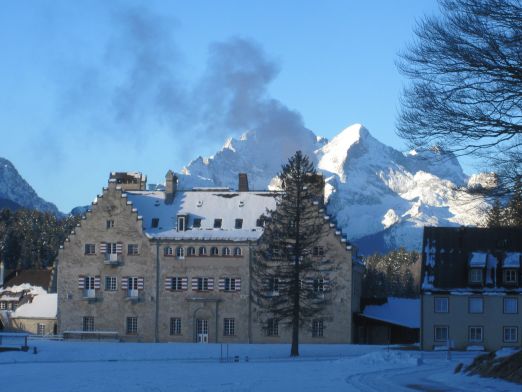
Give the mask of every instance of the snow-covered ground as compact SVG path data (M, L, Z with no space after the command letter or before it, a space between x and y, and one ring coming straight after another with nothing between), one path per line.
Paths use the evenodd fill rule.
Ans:
M201 345L191 344L151 344L72 342L33 340L29 345L37 347L38 353L34 354L32 349L28 352L0 352L0 379L8 380L9 390L22 391L127 391L300 391L464 391L519 391L521 386L502 381L454 374L453 370L459 362L469 363L477 353L452 353L452 359L447 361L445 352L425 353L389 350L385 347L349 345L301 345L301 357L294 359L288 357L289 345L228 345L229 358L239 356L239 362L220 362L220 356L225 357L227 347L216 344Z

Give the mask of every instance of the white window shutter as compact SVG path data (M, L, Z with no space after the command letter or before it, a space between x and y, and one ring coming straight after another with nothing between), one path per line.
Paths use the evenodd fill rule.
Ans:
M144 278L142 277L138 277L137 283L138 287L138 290L143 290L144 288Z
M197 278L192 278L191 284L192 288L192 290L197 290L198 288L198 278L196 277Z
M101 280L100 276L95 276L94 279L94 289L100 289L101 287Z
M214 278L208 278L208 290L213 290L214 288Z
M236 291L240 291L241 289L241 280L240 278L236 278L235 281L235 289Z
M127 290L128 288L128 277L122 277L121 280L121 289L123 290Z
M218 288L220 291L224 291L225 289L225 278L219 278Z
M81 275L80 275L78 279L78 288L80 289L84 289L85 287L85 277Z
M188 288L188 279L187 277L183 277L182 280L182 288L183 290L187 290Z
M165 280L165 289L168 290L172 290L172 277L166 277Z
M122 254L123 250L123 244L120 242L119 241L116 245L116 253L118 254Z
M100 249L100 253L103 254L107 253L107 244L105 242L101 242L103 243L100 243L99 247Z

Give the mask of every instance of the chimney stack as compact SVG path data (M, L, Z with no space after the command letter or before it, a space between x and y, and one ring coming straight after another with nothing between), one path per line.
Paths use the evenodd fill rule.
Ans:
M246 173L239 173L239 179L238 188L239 192L247 192L249 191L248 178Z
M178 179L171 170L169 170L166 175L165 180L165 202L166 204L170 204L172 203L174 198L177 191L177 181Z

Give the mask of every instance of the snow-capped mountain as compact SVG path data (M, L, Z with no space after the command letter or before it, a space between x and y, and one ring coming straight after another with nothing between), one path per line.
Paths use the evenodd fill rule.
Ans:
M199 157L183 169L180 178L180 186L185 189L194 186L222 186L237 187L237 174L245 171L248 175L251 189L266 189L280 170L282 165L298 148L310 156L327 181L326 194L328 213L335 217L338 225L352 242L357 244L363 253L383 251L401 246L411 249L420 249L423 226L480 225L483 219L483 212L488 205L483 198L465 192L469 179L454 156L436 148L420 152L414 151L403 153L383 144L376 139L359 123L345 129L330 141L316 136L306 129L301 137L291 140L263 140L261 136L252 131L243 134L240 139L229 139L220 151L210 158ZM474 186L479 177L473 176Z
M40 198L34 190L23 178L18 172L14 166L9 160L0 157L0 200L3 199L2 205L7 208L22 208L35 209L44 212L49 212L56 215L61 215L58 209L55 205Z

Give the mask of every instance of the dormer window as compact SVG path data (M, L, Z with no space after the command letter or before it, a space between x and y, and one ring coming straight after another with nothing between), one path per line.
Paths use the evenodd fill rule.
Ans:
M201 227L201 223L202 219L200 218L194 218L193 221L193 228L199 228Z
M184 215L178 215L177 218L177 230L178 232L183 231L185 231L186 225L186 216Z
M159 224L159 218L152 218L151 223L151 228L158 228Z
M241 229L243 224L243 219L235 219L235 229Z
M217 219L214 220L214 228L221 228L222 226L222 219L217 218Z
M483 283L483 273L482 269L472 268L469 272L469 283L471 284L478 285L482 285Z
M503 280L504 284L511 285L516 285L518 282L518 271L515 269L506 269L504 270L503 271Z

